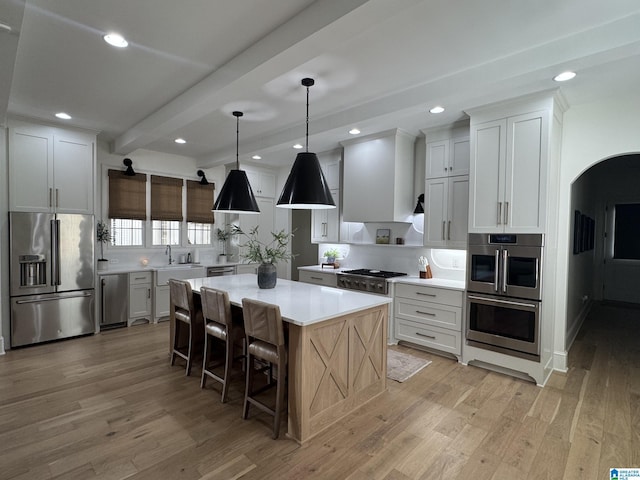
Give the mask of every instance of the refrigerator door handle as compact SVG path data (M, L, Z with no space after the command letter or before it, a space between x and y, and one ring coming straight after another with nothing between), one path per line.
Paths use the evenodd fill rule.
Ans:
M52 277L52 284L57 286L61 284L60 265L60 220L52 220Z
M90 297L92 293L82 293L75 295L66 295L63 297L55 297L35 299L21 300L16 301L16 304L20 305L25 304L38 303L54 301L59 301L65 299L71 298L75 298Z

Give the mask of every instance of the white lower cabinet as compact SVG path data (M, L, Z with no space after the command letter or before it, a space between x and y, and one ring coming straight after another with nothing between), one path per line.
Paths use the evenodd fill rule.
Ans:
M412 284L397 283L395 287L394 304L395 334L396 340L407 342L454 355L459 359L461 354L462 330L462 315L463 295L462 291Z
M141 321L145 321L151 324L152 308L151 292L152 286L152 272L133 272L129 274L129 307L128 326Z
M316 272L304 270L299 270L299 281L302 282L332 287L337 287L337 275L334 273L328 273Z

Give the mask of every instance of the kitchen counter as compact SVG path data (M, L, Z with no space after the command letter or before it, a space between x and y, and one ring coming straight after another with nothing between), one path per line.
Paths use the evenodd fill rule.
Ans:
M227 291L232 304L241 305L242 298L250 298L279 305L283 319L288 323L288 436L299 442L303 443L340 420L349 413L386 391L386 343L390 298L386 297L279 279L274 289L258 289L257 276L252 273L232 276L189 279L195 293L203 286L209 286Z
M461 291L465 291L466 286L464 281L436 278L426 279L422 279L417 276L405 276L401 277L396 277L388 280L389 282L407 284L422 285Z
M110 264L107 270L96 270L98 275L103 275L123 273L146 272L148 271L153 272L159 270L164 270L186 268L201 267L205 268L212 267L218 267L242 265L250 265L243 262L227 262L225 263L185 263L183 264L175 263L171 265L152 265L144 266L132 264Z
M249 298L279 305L283 320L296 325L303 326L321 322L369 308L381 306L391 303L391 298L377 295L372 295L355 291L326 287L282 279L278 278L276 287L272 289L258 289L256 274L242 274L240 275L188 279L194 291L198 291L203 286L226 290L229 294L230 302L238 306L242 305L242 298Z
M312 265L310 266L298 267L298 270L302 270L314 272L329 273L333 273L333 274L353 269L352 267L340 267L336 269L328 267L322 268L321 265Z

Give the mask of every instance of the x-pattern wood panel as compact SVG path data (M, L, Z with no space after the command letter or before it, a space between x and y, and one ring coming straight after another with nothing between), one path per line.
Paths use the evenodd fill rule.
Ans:
M349 331L348 322L344 322L316 329L312 333L310 337L310 343L313 348L313 352L320 360L322 365L317 364L313 367L323 369L320 379L314 387L310 410L312 415L327 408L348 396L348 376L347 372L349 349L348 335Z
M377 379L383 377L383 355L379 332L383 324L383 317L378 311L370 314L355 318L353 323L352 348L352 362L354 374L351 384L352 387L357 390L370 384L371 382L363 378L366 372L371 372L371 367ZM357 345L364 348L361 354L358 352ZM377 318L370 318L375 314Z

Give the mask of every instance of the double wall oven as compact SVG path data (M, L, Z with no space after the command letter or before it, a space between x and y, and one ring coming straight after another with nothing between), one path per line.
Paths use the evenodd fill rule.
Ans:
M544 234L469 234L467 276L467 314L466 337L468 344L474 346L533 360L540 360L540 312L542 279L541 272L543 256Z

